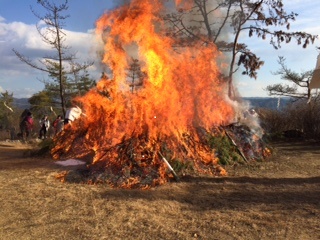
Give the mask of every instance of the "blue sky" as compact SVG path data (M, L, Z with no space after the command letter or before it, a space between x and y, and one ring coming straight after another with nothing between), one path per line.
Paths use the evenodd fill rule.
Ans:
M38 20L33 14L30 9L30 4L41 14L42 8L38 5L36 0L0 0L0 91L8 91L18 98L25 97L29 97L33 94L43 89L43 83L39 80L47 78L47 75L36 70L19 61L12 51L12 47L30 58L39 58L43 57L46 49L37 32L35 26ZM258 75L257 81L237 73L236 80L237 87L242 96L247 97L264 97L268 95L265 89L267 85L281 82L280 76L276 76L271 73L279 69L277 62L278 56L285 56L288 67L298 72L314 69L318 53L315 47L320 47L319 39L312 45L305 49L293 43L288 45L284 45L281 49L276 51L268 42L254 38L246 38L244 35L240 41L247 44L265 63ZM90 69L90 73L94 78L98 80L103 69L95 53L97 48L97 44L92 33L95 27L96 20L102 15L104 11L108 10L121 0L86 0L82 1L76 0L69 0L69 8L67 13L71 16L66 20L67 45L72 46L72 51L77 52L78 60L94 60L96 64ZM284 0L285 8L287 12L295 12L299 14L296 21L291 24L291 31L304 31L318 35L320 31L319 17L320 5L317 1L311 0Z
M298 45L294 42L283 45L279 50L274 50L268 41L259 40L252 38L242 38L241 41L247 44L251 50L257 54L265 63L259 71L257 80L250 79L247 77L238 75L237 82L238 89L243 96L268 96L266 91L262 90L267 87L267 85L284 82L279 75L271 74L277 71L280 67L277 61L279 56L285 56L287 67L298 73L305 71L312 70L315 68L317 59L319 52L315 47L320 47L320 25L319 20L320 5L318 1L310 0L284 0L283 2L287 13L292 12L298 13L296 20L297 21L291 22L291 26L290 31L303 31L319 36L313 45L310 45L304 50L301 45Z
M30 6L41 15L43 15L43 8L38 4L36 0L0 0L0 91L7 91L17 98L29 97L33 94L42 90L45 85L39 80L48 79L46 74L32 68L19 60L12 51L13 48L31 59L46 56L46 51L48 47L44 45L37 31L35 26L39 20L31 11ZM95 39L92 33L97 19L107 10L114 6L114 1L106 0L93 0L87 1L69 0L69 9L63 13L71 16L65 20L67 39L67 45L72 47L72 52L76 52L80 63L89 60L93 60L97 63L90 70L90 74L96 79L99 79L102 71L95 55ZM59 0L55 3L60 3L64 1Z

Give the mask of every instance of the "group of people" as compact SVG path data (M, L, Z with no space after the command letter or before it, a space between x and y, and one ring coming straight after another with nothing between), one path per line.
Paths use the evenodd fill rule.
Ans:
M40 120L39 122L40 126L39 135L39 139L46 139L49 134L49 130L52 126L53 130L53 134L55 135L62 131L65 125L69 124L76 119L79 118L82 113L81 109L77 106L71 108L67 109L66 114L64 120L61 115L58 115L55 120L51 123L49 119L48 120L48 115L44 115ZM34 120L32 114L29 110L25 110L22 114L21 118L20 127L21 136L23 140L27 140L29 137L31 133L34 128Z
M40 119L39 123L40 127L39 134L39 139L44 139L48 137L49 133L49 128L52 126L54 130L54 135L62 131L63 127L63 120L61 115L58 115L56 119L51 124L49 119L47 115L45 115ZM31 112L29 111L24 115L26 116L22 116L22 119L20 123L20 133L23 140L27 140L30 136L31 133L34 128L34 120Z
M39 138L42 139L48 138L47 137L49 129L51 126L50 122L47 115L44 115L40 120L39 122L40 126ZM58 115L56 119L52 122L52 126L54 130L54 135L62 131L63 127L63 120L61 115Z

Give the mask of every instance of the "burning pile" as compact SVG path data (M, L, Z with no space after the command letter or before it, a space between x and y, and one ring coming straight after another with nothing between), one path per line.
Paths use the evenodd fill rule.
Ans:
M233 108L225 98L225 83L221 79L221 75L215 61L220 53L214 46L192 46L177 50L173 47L174 41L163 33L164 25L158 16L163 9L162 1L146 0L135 0L128 4L106 13L98 20L96 32L102 39L104 43L104 50L103 63L110 68L112 75L111 79L103 78L97 83L96 88L89 91L86 95L75 100L81 107L86 116L75 121L56 137L52 154L55 159L72 157L87 160L89 170L91 175L100 176L93 181L105 181L116 187L149 187L164 183L172 177L164 160L169 159L171 163L177 163L184 167L191 166L194 171L205 174L226 175L225 171L219 164L215 151L208 147L208 134L215 134L215 126L230 123L234 117ZM134 79L128 79L131 59L136 59L139 63L139 88L133 91Z
M261 161L270 156L271 152L262 139L262 136L247 126L239 123L235 123L224 127L224 130L226 135L237 149L237 150L245 162L254 161Z

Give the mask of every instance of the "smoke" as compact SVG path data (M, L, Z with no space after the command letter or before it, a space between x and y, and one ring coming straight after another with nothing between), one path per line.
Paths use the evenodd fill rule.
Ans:
M223 22L227 16L227 9L219 6L220 3L217 1L201 1L201 5L200 7L194 4L194 1L179 1L175 1L176 5L176 8L174 8L174 3L167 4L167 9L168 13L174 13L178 10L179 13L183 9L182 22L183 26L181 25L177 28L185 28L192 29L194 35L204 39L204 41L207 41L209 34L208 30L205 26L204 22L206 17L210 27L211 33L212 35L210 41L215 43L222 42L228 42L232 40L232 34L233 30L230 26L230 22L223 25ZM230 54L225 54L225 51L224 54L219 55L216 61L219 65L221 71L224 75L228 75L228 68L231 58ZM199 13L203 12L203 8L204 4L208 14L205 16ZM200 9L202 5L202 9Z
M240 101L230 101L230 103L234 106L235 112L235 123L249 127L251 131L252 132L260 138L262 138L264 131L261 125L260 119L258 114L255 110L251 105L249 101L242 100Z
M127 5L125 4L130 4L130 2L134 1L132 0L113 0L113 3L115 7L116 8L120 6Z

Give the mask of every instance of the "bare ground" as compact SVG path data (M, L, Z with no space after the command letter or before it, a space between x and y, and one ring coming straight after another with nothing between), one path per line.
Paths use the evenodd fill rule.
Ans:
M276 153L274 157L265 162L231 166L227 168L229 176L224 178L212 177L187 177L179 182L175 182L149 190L133 190L113 189L105 185L92 185L61 183L54 176L66 168L57 165L49 158L34 158L24 157L27 146L0 142L0 239L12 240L21 239L153 239L270 239L299 239L303 240L320 239L320 143L301 142L273 143Z

